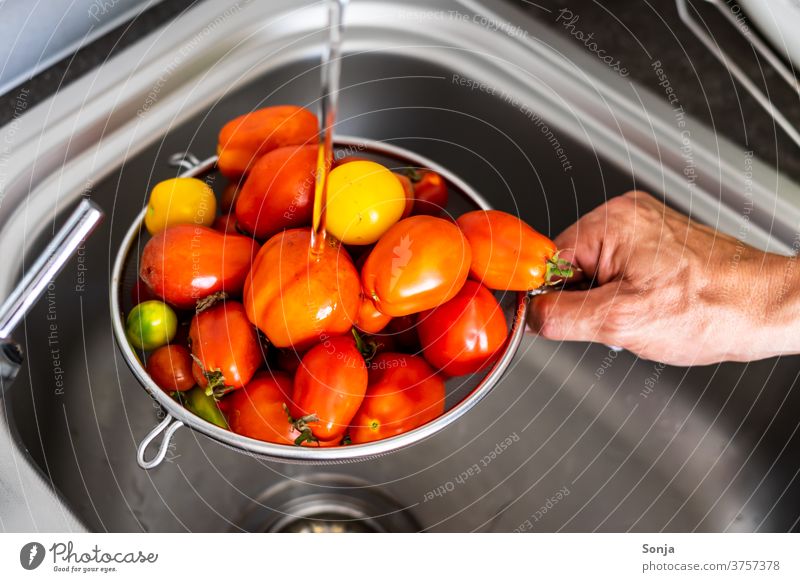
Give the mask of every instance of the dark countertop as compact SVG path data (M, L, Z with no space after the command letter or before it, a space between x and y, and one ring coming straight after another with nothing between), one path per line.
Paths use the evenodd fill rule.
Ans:
M727 71L681 22L673 1L655 3L626 0L539 0L534 3L523 0L506 0L513 2L538 20L579 44L584 44L564 27L561 10L570 10L573 29L593 35L592 40L630 72L628 77L664 97L659 81L650 64L659 59L687 114L702 120L720 134L754 151L757 156L779 167L785 173L800 181L800 151L750 95L734 82ZM17 113L17 96L24 91L26 104L32 105L48 97L59 88L86 73L114 54L149 33L161 23L193 5L192 0L165 0L139 16L79 51L72 57L56 64L19 87L0 97L0 126L9 123ZM730 52L742 68L753 78L761 77L761 66L748 45L726 21L709 6L701 6L703 16L720 45ZM769 66L764 65L764 76L774 104L800 126L800 102Z
M579 18L573 29L593 34L598 46L617 59L630 71L630 78L661 96L665 95L650 64L659 59L685 111L715 129L717 133L754 151L756 156L772 164L778 163L781 171L800 181L800 149L745 90L735 82L727 70L680 20L674 0L663 0L659 2L622 0L536 0L536 6L526 0L518 0L515 4L524 5L528 13L580 44L579 40L567 33L562 21L557 23L561 9L567 9ZM800 100L767 63L759 63L747 41L712 7L701 2L694 2L717 42L754 81L763 76L774 106L783 112L796 126L800 126Z

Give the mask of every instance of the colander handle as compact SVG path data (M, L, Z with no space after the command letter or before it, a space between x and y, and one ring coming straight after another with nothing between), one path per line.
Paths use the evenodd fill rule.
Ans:
M149 470L155 468L163 462L168 452L171 439L173 434L184 425L182 421L174 419L171 415L167 414L165 418L154 428L149 432L141 442L137 450L137 463L142 469ZM149 461L144 458L147 450L150 445L163 431L164 434L161 443L155 456Z

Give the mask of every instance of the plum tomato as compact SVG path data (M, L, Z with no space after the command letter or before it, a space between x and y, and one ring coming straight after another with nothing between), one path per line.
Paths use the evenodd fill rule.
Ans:
M517 217L498 210L480 210L466 213L457 219L457 223L469 242L472 252L470 272L472 277L491 289L513 291L527 291L571 277L573 273L572 266L569 262L559 259L555 244L548 238L535 230Z
M301 145L312 142L318 135L318 125L316 116L308 110L294 105L266 107L237 117L225 124L220 131L217 148L218 160L217 164L221 173L230 179L236 179L246 173L259 158L268 152L280 147Z
M340 336L328 339L312 348L306 353L295 376L292 400L289 407L297 428L303 432L306 440L328 441L341 439L351 420L361 405L368 383L367 366L352 337Z
M151 192L144 220L146 228L150 234L156 234L171 226L179 224L189 224L205 226L211 226L215 220L216 212L216 200L213 190L204 182L196 178L186 177L178 177L165 180L156 185Z
M370 364L368 389L359 410L353 418L348 433L352 444L365 443L390 437L415 429L443 414L445 401L445 385L443 379L420 357L397 353L383 353L375 357Z
M353 161L334 168L328 176L326 222L327 231L345 244L365 245L374 243L393 225L402 217L406 203L406 197L401 182L392 172L382 165L371 161Z
M258 251L258 244L247 236L224 234L206 227L191 225L177 225L160 232L148 241L143 250L140 265L140 277L154 294L180 309L195 308L197 301L215 293L224 291L231 295L240 294L250 268L251 262Z
M317 146L293 146L276 149L264 155L252 168L236 200L235 211L238 224L245 231L260 239L265 239L286 228L305 226L311 222L313 206L317 155Z
M242 390L237 390L223 399L223 406L230 429L238 434L259 440L284 444L293 444L299 433L292 425L287 407L292 393L292 378L287 374L282 373L258 372Z
M503 311L492 293L481 284L468 280L458 294L451 300L433 309L419 314L417 328L425 359L448 376L458 376L478 372L493 363L504 346L508 336L508 329Z
M266 242L257 256L245 284L244 303L250 321L261 330L275 347L301 349L319 341L323 335L333 336L347 333L351 328L359 307L361 287L356 269L346 252L334 239L327 240L321 258L312 257L310 253L310 228L285 230Z
M147 359L146 370L154 382L166 392L185 391L193 387L195 383L192 371L192 360L189 350L181 345L172 344L157 348Z
M362 285L368 296L372 297L378 310L382 313L395 317L411 314L430 309L447 301L457 294L468 276L471 260L471 250L466 238L455 224L444 219L428 216L412 216L397 223L378 241L366 261L362 270Z
M371 298L362 294L361 300L354 325L360 331L369 334L376 334L385 328L392 319L391 316L385 315L378 310Z
M293 388L293 380L289 375L282 373L258 372L244 389L235 391L220 402L231 430L238 434L263 441L286 445L301 444L307 446L334 446L339 444L340 439L329 441L308 441L294 425L294 420L290 415L288 406Z
M156 300L149 300L138 304L131 310L126 319L126 335L130 343L136 348L147 351L153 350L166 344L172 340L177 330L177 317L174 311L162 301Z
M193 374L199 385L206 388L207 393L221 394L233 389L240 388L248 383L263 362L263 355L256 331L248 320L243 305L235 301L225 301L212 306L196 315L191 323L189 335L193 360Z
M443 177L434 171L424 169L410 171L410 177L414 190L414 206L413 213L417 215L424 215L439 216L446 207L448 202L448 192L447 185Z

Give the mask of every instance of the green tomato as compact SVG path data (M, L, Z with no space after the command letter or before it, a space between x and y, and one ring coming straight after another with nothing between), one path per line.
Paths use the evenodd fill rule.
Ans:
M136 305L129 314L126 321L126 334L129 341L134 347L148 351L153 350L166 344L174 338L177 330L177 317L173 309L163 302L156 300L149 300Z
M187 392L181 394L185 408L201 418L224 429L229 429L226 419L219 408L216 400L213 396L207 395L205 389L200 387L195 387Z

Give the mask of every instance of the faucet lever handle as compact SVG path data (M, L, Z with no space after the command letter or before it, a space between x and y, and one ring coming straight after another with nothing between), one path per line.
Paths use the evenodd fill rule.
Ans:
M27 272L5 301L0 308L0 343L10 342L11 333L39 299L47 286L51 282L103 218L103 212L93 201L84 198Z

